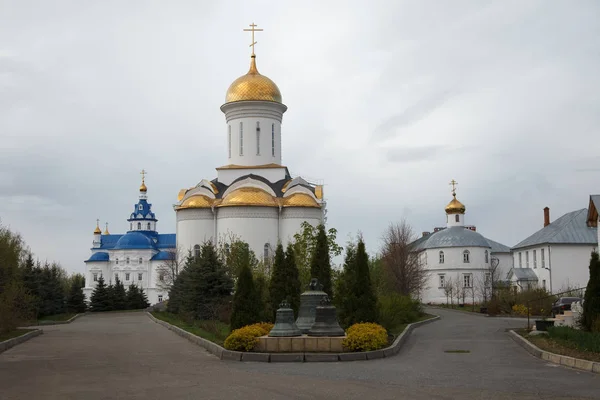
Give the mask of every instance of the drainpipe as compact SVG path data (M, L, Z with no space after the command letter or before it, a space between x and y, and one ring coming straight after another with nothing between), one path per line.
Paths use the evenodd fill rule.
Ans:
M551 247L552 246L548 245L548 262L549 280L550 281L549 283L550 293L553 293L552 278L551 258Z

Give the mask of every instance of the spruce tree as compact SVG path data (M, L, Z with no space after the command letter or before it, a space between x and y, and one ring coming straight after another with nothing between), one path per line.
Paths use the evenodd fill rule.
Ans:
M186 279L190 266L193 262L193 258L190 251L184 263L183 268L177 276L174 282L169 291L169 300L167 304L167 311L176 314L180 312L182 305L182 299L184 295L184 291L185 283Z
M332 289L331 267L328 240L324 225L320 224L318 227L317 238L311 262L311 278L317 278L320 284L323 285L323 291L327 293L332 300L334 296Z
M111 282L106 288L108 301L107 306L107 310L105 311L111 311L115 310L114 306L115 294L115 288L114 286Z
M352 290L353 286L354 286L353 281L356 275L356 245L353 243L349 243L346 247L346 251L343 270L340 277L336 283L336 296L335 303L337 307L337 312L339 323L344 327L348 327L352 325L353 319L353 313L357 299Z
M238 278L237 285L233 299L233 305L230 324L232 330L255 323L260 322L262 310L263 308L254 284L252 273L248 264L241 266L240 274Z
M137 309L137 307L139 296L139 289L135 284L131 283L131 284L128 288L126 295L127 309Z
M124 310L128 309L127 298L127 294L123 284L116 276L115 283L113 288L112 297L113 295L112 301L114 310Z
M83 291L83 287L81 284L82 282L76 279L72 279L68 297L67 302L67 307L69 312L78 313L82 313L86 311L86 307L85 298Z
M582 324L584 328L589 331L593 331L595 329L600 329L600 263L599 254L596 252L592 252L589 268L589 273L590 275L584 298Z
M286 291L286 296L295 315L297 318L300 305L301 285L299 275L299 271L297 267L293 245L289 243L286 250L285 257L286 274L287 278Z
M110 301L109 296L108 289L102 276L100 276L98 280L97 284L93 291L91 295L90 306L91 311L110 311Z
M136 310L137 309L145 309L150 306L150 304L147 297L146 292L145 292L142 287L139 291L138 302Z
M269 296L273 320L275 320L276 312L281 302L286 299L288 295L287 287L286 255L282 245L280 242L276 249L270 283L269 288Z
M274 316L270 300L270 296L269 289L270 283L265 274L255 272L254 277L254 282L257 293L261 300L262 310L260 317L260 322L274 322Z

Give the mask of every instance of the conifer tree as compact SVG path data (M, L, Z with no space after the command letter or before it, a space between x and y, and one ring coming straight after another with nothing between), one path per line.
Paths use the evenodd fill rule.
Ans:
M112 302L113 310L124 310L128 308L127 299L127 294L123 284L116 276L115 283L112 293Z
M281 302L288 296L287 285L286 256L281 241L277 246L275 254L269 289L269 296L273 320L275 320L276 312Z
M150 306L150 304L147 297L146 292L145 292L142 287L139 291L138 302L136 310L137 309L145 309Z
M133 283L131 283L127 290L126 296L127 308L128 309L136 309L139 297L139 288Z
M230 325L232 330L240 328L244 326L259 322L261 317L263 307L261 303L260 298L256 290L250 266L247 264L241 267L240 274L238 278L237 285L233 299L233 306Z
M110 302L108 289L105 283L103 276L100 276L94 289L91 295L90 304L90 309L93 311L111 311Z
M270 294L269 290L270 282L267 278L265 274L255 271L254 275L254 282L257 293L261 301L262 311L260 317L260 322L274 322L273 316L274 317L272 308L270 300Z
M332 300L334 296L332 289L331 267L328 240L324 225L320 224L318 227L317 238L311 262L311 278L317 278L320 284L323 285L323 291L327 293Z
M86 306L82 283L79 279L72 279L69 293L67 301L67 307L69 312L82 313L86 311Z
M184 290L186 278L189 271L190 266L193 262L193 257L191 251L189 251L185 261L183 267L179 273L169 291L169 300L167 304L167 311L176 314L180 312L182 305L183 298L184 294Z
M592 252L589 268L590 275L584 298L582 324L585 329L589 331L600 330L600 263L599 254L596 252Z
M300 305L301 285L298 268L296 263L294 249L292 244L288 243L285 255L285 260L287 280L286 291L286 296L295 315L297 318Z

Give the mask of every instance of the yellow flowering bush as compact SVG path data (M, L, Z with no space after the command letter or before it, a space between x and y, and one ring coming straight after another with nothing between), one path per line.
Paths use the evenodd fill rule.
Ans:
M370 351L379 349L385 347L388 343L388 337L386 329L380 325L373 323L357 323L348 328L346 332L347 336L343 341L343 345L347 350L356 352L361 351Z
M234 330L226 339L224 343L224 347L229 350L238 351L251 351L258 343L258 337L267 335L273 327L272 323L261 322Z
M513 313L518 315L525 316L527 315L527 308L525 305L521 304L516 304L512 306L512 309Z

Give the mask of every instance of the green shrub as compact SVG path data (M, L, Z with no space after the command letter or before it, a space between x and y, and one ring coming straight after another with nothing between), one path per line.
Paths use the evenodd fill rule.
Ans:
M386 329L380 325L373 323L360 323L352 325L346 332L347 336L343 341L343 345L345 349L356 352L363 351L370 351L379 349L385 347L388 343L388 337Z
M225 339L224 346L226 349L236 351L251 351L258 343L258 337L267 335L273 327L273 324L262 322L242 327L231 332L231 334Z
M407 296L403 296L396 293L381 295L378 300L379 306L379 322L389 331L395 332L396 328L404 324L408 324L417 321L423 313L422 310L421 305L418 301L414 300Z
M549 336L565 345L576 348L580 350L592 352L600 353L600 332L595 333L579 330L569 327L561 326L563 327L549 327L548 330Z

